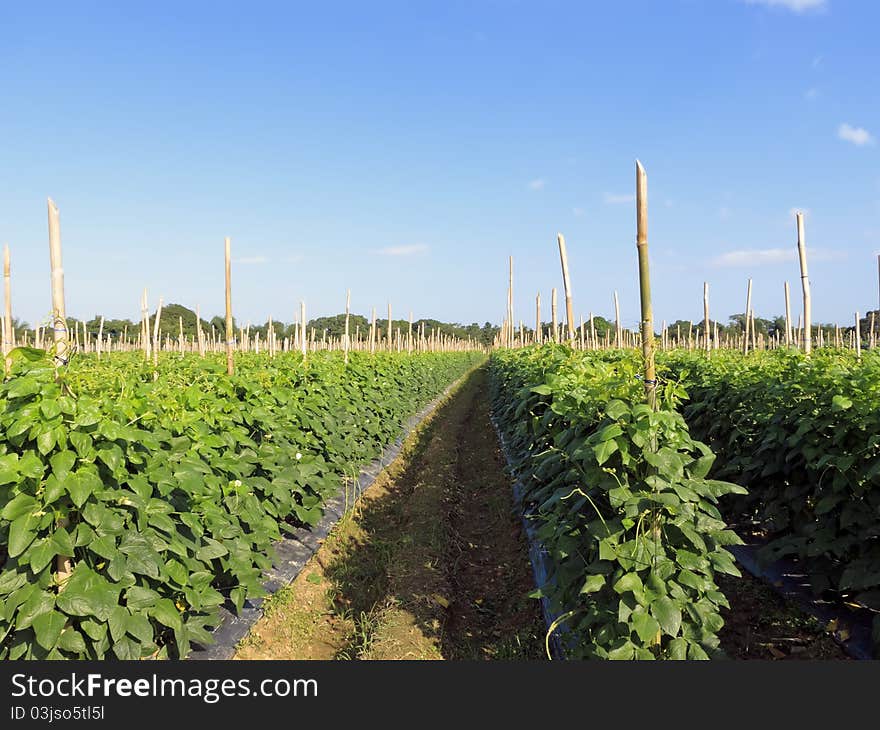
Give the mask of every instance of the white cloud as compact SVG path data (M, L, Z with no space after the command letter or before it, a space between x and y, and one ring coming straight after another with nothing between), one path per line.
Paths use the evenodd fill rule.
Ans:
M838 129L837 135L842 140L850 142L858 146L873 145L875 141L874 137L865 129L861 127L854 127L846 123L842 123Z
M755 5L762 5L770 7L777 7L786 9L796 13L801 13L814 10L821 10L826 8L827 4L826 0L744 0L746 4Z
M819 89L813 87L804 92L804 99L808 101L813 101L817 99L819 95Z
M574 207L572 210L573 215L576 217L580 217L584 215L585 211L585 209L581 207Z
M542 190L545 186L546 183L544 179L539 178L533 180L528 183L528 188L532 190L537 191Z
M621 204L630 203L635 201L635 194L619 194L609 193L605 192L603 196L603 202L606 204Z
M374 251L374 253L381 255L398 256L408 256L428 252L428 246L425 244L419 243L417 244L395 246L391 246L380 249Z
M743 249L726 252L714 258L710 262L711 266L719 268L757 267L782 263L796 262L798 258L796 246L793 245L787 248L755 249ZM821 249L808 249L808 260L813 261L824 261L846 257L841 253L836 253Z
M268 257L261 255L255 256L243 257L232 259L233 263L244 265L255 265L268 263L269 261Z

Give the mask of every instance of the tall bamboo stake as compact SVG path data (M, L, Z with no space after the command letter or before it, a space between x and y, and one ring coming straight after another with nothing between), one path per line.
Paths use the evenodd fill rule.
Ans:
M797 242L802 284L803 296L803 323L804 339L803 344L805 354L809 356L812 348L811 313L811 295L807 264L807 259L805 243L803 213L799 212L796 214L797 230Z
M703 302L704 304L704 326L703 333L705 349L707 353L711 353L710 323L709 308L709 290L708 283L704 282Z
M744 317L745 317L744 329L743 350L744 354L748 352L749 344L749 337L750 317L751 307L752 285L752 279L749 277L747 288L747 299Z
M615 347L620 348L622 345L622 335L619 304L618 294L616 289L613 294L613 298L615 314Z
M391 302L388 302L388 332L385 333L388 339L388 352L391 352L391 344L392 346L391 337Z
M231 289L231 241L229 237L225 237L225 306L226 354L227 374L231 376L234 372L233 340L234 336L233 327Z
M557 235L563 279L566 308L566 321L569 341L573 342L575 338L573 309L572 304L572 292L570 282L567 254L565 241L562 233L558 233Z
M8 244L4 244L4 251L3 273L4 279L4 318L3 355L6 356L15 345L15 337L12 324L11 289L10 250Z
M542 342L541 311L541 303L540 292L538 292L536 296L536 323L535 332L536 344L541 344Z
M350 340L349 330L350 310L350 289L348 289L346 296L345 322L344 329L344 341L343 345L344 349L344 363L348 363L349 358Z
M784 284L785 306L785 341L786 347L790 347L792 343L791 324L790 295L789 285L787 281Z
M557 305L557 292L556 288L552 288L551 293L551 311L552 333L552 339L554 342L558 341L558 328Z
M857 359L861 359L861 344L860 321L859 313L857 310L855 313L855 324L854 331L855 347Z
M205 357L205 349L204 334L201 326L200 309L198 304L196 310L196 321L198 344L198 350L200 357Z
M160 330L160 323L163 304L163 299L161 296L159 299L153 333L153 343L152 347L153 351L153 362L154 366L158 366L158 354L161 347ZM154 372L154 379L158 374Z
M300 341L301 353L304 361L307 355L306 323L306 306L304 300L301 300L300 311L301 332ZM312 337L314 337L314 328L312 328Z
M103 327L104 325L104 316L102 315L100 319L100 322L96 347L97 360L101 358L102 350Z
M54 361L57 366L64 366L68 363L69 340L64 295L64 278L62 262L59 210L50 197L48 203L48 220L51 274L52 304L53 309Z
M642 346L644 365L644 384L647 403L654 409L656 406L656 383L654 359L654 346L653 317L650 284L647 233L647 180L645 170L637 159L636 168L637 248L639 269Z
M596 332L594 322L594 317L592 311L589 312L590 333L591 349L595 350L598 349L598 344L596 338Z

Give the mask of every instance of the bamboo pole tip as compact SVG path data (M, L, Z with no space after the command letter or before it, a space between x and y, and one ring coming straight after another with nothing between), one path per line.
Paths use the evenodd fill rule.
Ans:
M59 211L58 210L58 207L51 197L47 197L47 202L49 209L55 212Z
M636 159L636 167L637 175L642 176L646 176L646 172L644 167L640 161L640 160Z

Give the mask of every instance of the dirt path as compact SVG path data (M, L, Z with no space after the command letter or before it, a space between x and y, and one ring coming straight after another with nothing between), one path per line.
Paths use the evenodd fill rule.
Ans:
M408 441L402 454L380 477L349 516L341 521L292 585L270 598L265 615L239 645L236 659L470 659L541 658L544 631L538 603L525 595L534 588L524 538L513 510L511 488L488 414L486 369L477 369Z

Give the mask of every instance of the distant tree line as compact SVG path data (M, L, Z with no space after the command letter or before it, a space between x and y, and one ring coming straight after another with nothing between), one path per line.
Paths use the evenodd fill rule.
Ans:
M443 322L435 319L422 318L413 321L413 330L417 332L423 324L426 336L437 333L464 339L470 338L484 345L491 345L501 328L489 322L467 324ZM181 321L184 335L192 339L196 334L196 315L193 310L179 304L173 303L162 307L160 331L176 336L179 332ZM338 337L344 333L345 314L310 319L306 325L309 332L313 327L317 338L321 338L326 330L328 337ZM136 338L141 324L128 319L104 319L103 332L116 340L127 331L129 338ZM771 337L777 333L784 338L785 319L782 314L770 319L754 317L755 333ZM717 322L718 332L723 335L744 332L745 313L737 313L729 316L727 324L710 319L710 327L713 331ZM692 325L695 336L702 333L703 319L693 321L677 320L667 324L667 330L673 336L680 330L684 338ZM358 328L363 338L369 331L370 321L364 315L350 314L350 332L353 337ZM604 337L607 332L614 332L615 322L595 315L592 323L598 337ZM225 330L225 319L219 315L208 320L201 319L202 329L209 334L213 325L219 337ZM273 321L272 326L278 338L291 337L295 330L295 322ZM33 339L35 329L17 318L13 318L13 328L18 341L27 333ZM250 324L250 335L259 334L262 340L266 338L269 328L269 320L260 324ZM862 338L868 338L872 312L868 311L859 321ZM96 336L100 327L100 314L85 322L87 332ZM822 328L826 341L835 334L834 323L813 323L814 328ZM407 332L409 321L405 319L392 319L392 327ZM874 333L880 336L880 310L874 310ZM383 337L387 329L387 319L377 319L377 324ZM81 322L68 318L68 327L72 330L75 324L81 328ZM552 322L542 322L542 328L546 334L552 326ZM853 332L854 325L840 327L842 333ZM233 317L233 326L237 335L241 324ZM523 325L524 331L530 335L534 333L534 328ZM585 320L585 329L589 332L589 323ZM155 321L151 316L151 328ZM564 317L558 323L564 325Z

